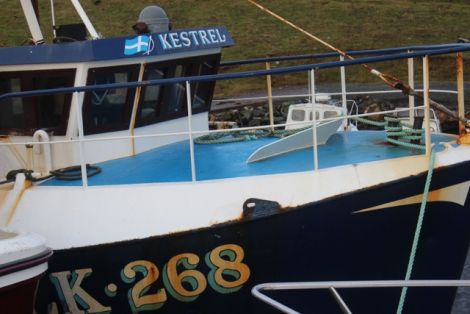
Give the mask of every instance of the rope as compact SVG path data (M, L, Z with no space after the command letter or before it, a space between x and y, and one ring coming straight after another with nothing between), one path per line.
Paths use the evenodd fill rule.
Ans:
M433 150L431 154L427 176L425 185L420 209L416 228L415 232L411 251L408 264L406 273L405 280L409 280L410 279L413 268L422 227L426 206L434 167L435 159L435 151ZM397 310L397 314L401 314L403 310L406 298L408 287L403 287L402 289L400 298Z
M410 127L409 123L403 123L403 121L395 117L386 116L383 121L375 121L360 117L350 118L360 122L366 124L372 125L378 127L383 127L386 132L386 139L389 143L413 149L425 150L425 145L417 144L404 141L405 140L411 141L414 140L421 140L424 130L422 129L404 129L403 126ZM396 124L392 126L391 124Z
M360 65L368 71L368 72L376 76L389 86L395 89L401 90L406 95L411 96L415 96L421 99L424 99L424 94L416 92L414 89L399 79L389 74L383 73L365 64ZM314 35L268 9L252 0L247 0L249 2L263 11L274 17L318 42L330 49L351 60L355 60L352 56ZM466 124L470 124L470 120L461 117L455 112L447 108L443 105L431 99L430 100L430 105L436 109L459 120Z
M205 135L194 139L195 144L220 144L255 140L260 138L271 137L275 137L282 138L291 135L309 128L310 127L295 129L287 130L262 130L240 131L229 131L212 134Z
M357 121L362 123L371 125L379 127L384 127L386 123L384 122L386 121L375 121L368 119L360 117L354 117L356 118L351 118Z
M354 119L362 123L384 128L386 132L387 142L412 149L425 150L425 146L404 141L420 140L425 130L419 129L403 129L403 125L409 127L409 124L404 123L399 119L395 117L384 117L384 121L375 121L359 117L353 118ZM305 130L310 127L288 130L262 130L240 131L229 131L205 135L194 139L195 144L221 144L255 140L260 138L271 137L275 137L282 138L296 133ZM399 124L394 126L390 124ZM397 137L398 139L392 138Z
M242 131L244 132L236 131L231 131L223 132L212 134L204 135L194 139L195 144L212 144L231 143L235 142L248 141L269 136L270 132L266 130L253 130L251 131Z
M54 177L59 180L72 181L81 179L81 166L72 166L70 167L64 168L50 171L50 174L42 177L37 177L33 176L34 171L27 169L19 169L13 170L8 172L6 176L6 180L0 181L0 185L6 184L10 183L15 182L17 174L23 173L28 181L35 182L42 181ZM87 177L94 176L102 171L100 167L88 164L86 165L87 173Z
M69 167L50 171L51 175L55 177L56 179L66 181L70 181L81 180L82 178L81 170L81 166L73 166ZM87 164L86 165L86 173L87 177L91 177L97 174L101 173L102 169L98 166Z

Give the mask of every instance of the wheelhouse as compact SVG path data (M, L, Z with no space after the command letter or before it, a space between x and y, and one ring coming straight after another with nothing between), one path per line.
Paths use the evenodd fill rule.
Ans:
M45 130L50 133L56 135L65 135L70 112L71 98L71 94L60 94L62 95L43 96L23 98L11 98L2 102L0 106L0 135L6 136L11 135L17 135L32 136L36 130ZM73 86L77 69L67 69L26 71L12 71L0 72L0 94L6 93L26 91L40 89L47 89Z
M147 81L217 74L221 57L221 48L232 45L233 41L224 26L204 29L172 31L119 38L8 48L0 48L0 95L36 90L43 90L72 87ZM188 94L190 98L193 127L198 130L207 130L208 114L214 90L215 81L208 80L191 83L189 95L185 82L165 83L157 85L103 89L89 92L56 94L26 97L12 97L0 101L0 138L4 141L17 142L30 140L45 142L78 138L82 129L84 137L106 136L110 133L122 137L157 133L161 130L176 132L187 132L188 118ZM87 143L86 148L90 163L128 156L186 138L182 135L164 139L155 137L139 141L134 138L114 142L109 147L99 142ZM52 167L58 168L76 164L79 157L77 148L73 149L68 145L52 145L51 149ZM14 154L27 165L19 161L18 166L30 166L38 156L28 157L28 148L18 146ZM147 49L128 52L135 41L148 41ZM46 163L39 160L36 164Z

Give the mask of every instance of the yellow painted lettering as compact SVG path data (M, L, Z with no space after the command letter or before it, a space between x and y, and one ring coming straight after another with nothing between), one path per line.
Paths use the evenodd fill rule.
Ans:
M238 291L249 278L250 276L250 270L248 266L242 262L244 258L244 252L241 246L234 244L226 244L218 247L206 254L206 263L211 269L208 275L208 279L209 283L213 289L221 293L230 293Z
M207 282L205 276L199 271L195 270L200 260L197 255L190 253L185 253L172 257L164 267L163 278L165 286L170 294L179 301L188 302L194 301L207 287ZM192 288L188 289L183 286L184 282ZM185 270L178 273L178 267L185 269Z
M167 299L166 291L164 289L160 289L154 294L145 295L146 292L159 277L159 270L153 263L143 260L139 260L127 264L121 272L121 276L124 282L128 283L132 283L135 281L136 273L139 272L143 274L144 278L139 281L129 290L128 297L132 312L137 313L141 311L155 310L163 306L164 303Z
M48 276L54 285L58 293L64 312L69 312L74 314L97 313L111 313L111 307L106 307L101 304L84 290L80 285L84 279L92 274L92 268L87 268L85 269L78 269L71 272L68 271L52 273ZM82 309L77 306L80 305Z

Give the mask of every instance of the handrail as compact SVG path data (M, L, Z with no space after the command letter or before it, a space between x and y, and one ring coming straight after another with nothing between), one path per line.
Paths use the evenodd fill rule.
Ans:
M344 60L342 58L338 61L283 67L272 69L248 71L233 73L183 77L131 82L106 84L87 86L80 86L7 93L0 95L0 101L14 97L26 97L57 94L72 93L76 96L80 93L91 91L126 88L133 88L158 85L163 85L181 83L185 83L187 87L193 82L199 82L225 80L283 74L297 72L310 71L312 77L315 70L322 69L343 67L367 63L372 63L384 61L399 60L422 57L426 59L430 56L457 52L470 51L470 44L457 44L451 45L422 46L416 51L410 51L410 47L400 48L393 48L388 50L379 50L361 51L373 54L377 54L381 52L404 51L396 54L382 55L350 60ZM83 154L83 143L91 141L110 140L178 135L189 135L191 144L193 135L221 132L226 132L226 130L220 130L210 131L206 130L200 131L193 131L189 122L190 129L185 132L178 132L162 134L141 135L137 136L123 136L107 138L84 138L82 134L77 140L72 139L64 141L44 142L44 144L70 143L77 142L80 144L80 163L82 167L83 183L83 187L86 188L87 184L86 180L85 161ZM256 127L240 128L231 131L253 130L274 127L273 125ZM341 119L346 119L350 117L357 117L380 114L374 111L373 113L349 116L341 116ZM193 181L195 181L194 157L192 157L192 163L191 170L193 174ZM80 126L81 119L80 114L80 109L77 105L77 118ZM191 100L188 94L187 101L187 105L191 107ZM431 148L428 140L426 143L427 151ZM346 91L344 86L341 94L345 97ZM331 118L329 119L322 119L321 121L335 120L339 118ZM191 110L188 110L188 119L191 119ZM398 112L395 110L381 112L385 113ZM276 127L286 126L288 124L277 124ZM429 89L426 89L425 98L428 96ZM427 128L427 137L429 137L429 128ZM410 110L406 107L403 111ZM309 78L313 83L313 77ZM314 88L310 90L314 94ZM342 71L342 76L346 75ZM312 126L317 127L312 122ZM289 125L296 124L291 122ZM315 144L313 149L316 150ZM306 122L298 122L304 124Z
M335 299L340 306L344 313L352 313L339 294L336 289L374 288L389 288L412 287L424 287L428 288L443 287L470 287L470 280L381 280L379 281L333 281L311 282L296 282L274 283L264 283L254 286L251 291L252 295L260 300L277 309L285 313L294 314L300 313L262 293L261 291L298 290L328 289L333 295Z
M351 91L344 93L347 95L356 95L383 94L402 93L402 90L391 89L393 90L373 90L355 91ZM264 100L268 98L268 96L255 96L253 97L247 97L215 99L211 102L214 103L235 102L238 101L245 101ZM296 94L274 95L271 97L274 99L299 98L306 98L312 96L306 93L304 94ZM430 89L430 93L457 94L459 93L455 90L435 89ZM342 95L342 92L320 92L319 94L330 96L337 96ZM414 91L421 92L424 90L419 88Z
M337 57L341 55L336 52L328 52L326 53L308 54L292 56L276 56L272 57L256 58L244 60L237 60L221 62L220 66L232 66L252 64L269 62L290 61L295 61L311 59L319 59L324 58ZM419 51L429 49L438 49L445 48L454 47L462 45L462 43L450 43L452 44L430 45L413 46L394 48L374 49L346 51L347 55L355 56L383 54L391 54L400 52L411 51Z
M105 90L109 89L132 88L159 85L182 83L187 81L192 82L197 82L225 80L256 77L270 75L275 75L312 70L351 66L366 63L372 63L413 58L451 53L455 52L470 51L470 44L463 44L456 46L448 47L441 49L425 50L417 52L410 52L391 55L370 57L351 60L338 61L276 68L268 70L263 70L247 71L235 73L219 74L200 76L193 76L174 78L152 80L137 82L116 83L85 86L57 88L7 93L0 95L0 101L10 98L17 97L26 97L81 92Z
M39 144L37 145L55 144L80 143L116 140L133 139L159 137L174 136L189 135L190 133L194 135L200 135L216 133L239 132L252 130L269 129L273 126L267 125L262 125L260 126L253 126L236 128L211 130L197 130L166 133L147 134L137 135L130 135L106 137L100 137L77 139L56 140L47 142L45 141L39 143L30 141L24 142L18 142L4 143L0 142L0 146L21 145L26 145ZM404 112L409 110L407 107L398 109L374 112L331 117L318 119L317 122L326 122L330 121L360 117L364 117L376 115L383 115L398 112ZM275 124L275 127L282 127L296 125L303 125L310 122L301 121L301 122L286 123L280 124ZM423 106L416 106L415 109L420 110L426 108Z

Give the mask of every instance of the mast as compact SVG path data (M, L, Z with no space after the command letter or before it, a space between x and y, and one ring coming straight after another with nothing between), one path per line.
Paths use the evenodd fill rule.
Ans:
M80 3L79 0L71 0L72 5L74 6L77 13L80 17L85 25L92 39L98 39L101 37L97 32L86 13Z
M38 17L39 15L37 0L26 0L20 0L23 11L30 31L33 39L34 44L37 45L44 44L44 38L40 28ZM34 1L34 6L32 2L33 2Z
M38 0L20 0L21 5L34 43L36 45L44 44L44 37L41 30L39 23L39 11ZM101 37L97 32L83 8L78 0L70 0L76 11L79 16L85 25L92 39L98 39ZM51 1L51 9L53 16L53 24L55 24L55 21L53 5L53 1Z
M33 10L34 8L35 15L38 21L40 21L39 9L38 0L32 0Z

